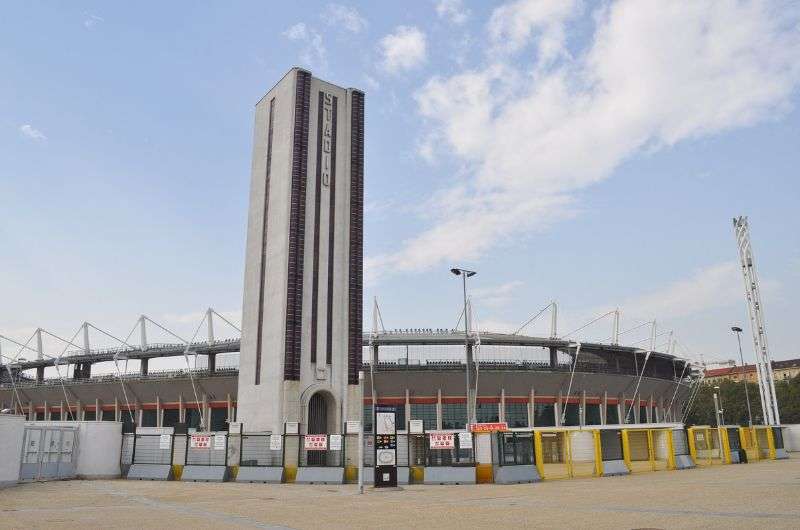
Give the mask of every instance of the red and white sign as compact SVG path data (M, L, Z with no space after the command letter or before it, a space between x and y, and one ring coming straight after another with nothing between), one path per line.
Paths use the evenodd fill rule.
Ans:
M454 433L430 433L429 436L430 449L455 449L455 437Z
M327 450L327 435L323 434L321 435L305 435L304 440L304 446L305 450Z
M508 426L506 422L495 422L493 423L473 423L469 425L470 431L474 433L503 432L508 430Z
M196 435L192 434L190 441L190 447L200 449L209 449L211 445L211 435Z

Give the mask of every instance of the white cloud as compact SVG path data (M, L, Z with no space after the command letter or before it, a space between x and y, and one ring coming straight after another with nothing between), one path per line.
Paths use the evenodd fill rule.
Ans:
M323 16L329 25L339 26L348 31L354 33L358 33L367 27L367 21L355 8L333 3L328 5L326 10Z
M515 297L520 288L525 284L521 281L511 281L496 286L474 289L471 291L471 296L475 303L475 306L486 306L496 308L510 303Z
M630 318L642 320L667 320L695 315L714 308L727 307L734 303L743 302L744 295L740 270L737 263L732 261L709 266L699 269L689 278L675 281L665 286L623 302L620 307L621 311Z
M87 14L87 16L83 23L86 28L91 29L100 23L104 22L104 18L91 14Z
M397 26L393 32L383 37L380 42L379 47L381 55L381 65L383 69L391 73L396 73L413 69L426 61L427 57L427 40L425 34L417 28L412 26Z
M520 51L536 38L540 60L549 62L564 51L566 39L565 22L580 13L580 0L519 0L494 9L488 27L490 39L494 49L509 52Z
M376 79L369 75L365 74L364 77L364 81L366 85L369 89L376 90L380 88L380 84Z
M305 23L300 22L293 25L283 32L283 35L290 40L296 41L299 40L307 40L309 32Z
M775 9L765 3L671 3L621 0L595 13L595 33L585 49L575 57L560 53L557 62L545 72L535 62L526 69L507 64L504 53L490 55L489 66L429 80L416 95L418 110L430 125L423 146L431 158L444 151L469 169L469 175L430 199L429 210L435 212L432 227L405 242L399 252L368 258L371 278L385 271L418 271L448 260L477 259L499 242L542 228L565 216L573 192L604 180L625 159L643 150L656 150L679 142L751 124L783 114L800 80L800 34L796 29L800 12ZM510 36L527 33L508 30Z
M315 30L309 27L304 23L301 22L293 25L283 32L284 36L291 41L298 42L303 44L299 57L299 61L304 65L312 69L319 68L323 69L327 67L327 51L324 45L322 36Z
M35 128L29 124L24 124L19 127L20 133L24 136L30 139L37 141L43 141L47 140L47 136L39 130Z
M463 24L469 17L471 13L469 9L464 6L462 0L438 0L436 7L437 14L440 18L444 18L457 25Z

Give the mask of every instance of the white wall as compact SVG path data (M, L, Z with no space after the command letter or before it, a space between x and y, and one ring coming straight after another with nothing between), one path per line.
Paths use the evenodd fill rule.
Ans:
M24 428L24 416L4 415L0 415L0 488L7 486L14 485L18 482L20 466L20 458L22 451Z
M80 422L68 421L62 422L41 421L37 422L28 422L29 425L43 425L78 426L78 456L76 472L77 478L85 479L116 478L121 476L120 459L121 455L122 427L122 422L96 421L84 421Z
M101 422L89 421L80 423L80 433L79 437L80 451L77 470L78 478L117 478L121 476L120 462L122 434L122 422Z
M783 425L784 446L786 450L791 452L800 451L800 424L793 424L791 425Z

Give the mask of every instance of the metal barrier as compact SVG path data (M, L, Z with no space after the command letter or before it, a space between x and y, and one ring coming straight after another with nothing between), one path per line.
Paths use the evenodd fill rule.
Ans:
M134 438L132 454L132 464L164 464L171 465L173 456L173 436L170 434L135 434Z
M775 459L775 453L772 428L767 426L761 426L757 427L753 427L755 441L758 452L758 460Z
M775 458L788 458L788 454L784 445L783 432L782 427L778 426L772 428L772 435L773 447Z
M20 465L20 480L38 480L75 478L78 451L78 426L24 426L23 447Z
M203 432L190 434L186 437L185 466L227 466L227 432Z
M600 436L598 431L594 430L576 430L568 432L570 464L570 473L571 477L583 477L600 476L602 473L602 458L600 444Z
M270 434L243 434L239 437L240 456L239 465L242 467L282 467L284 459L283 444L275 442ZM280 446L279 450L272 448Z
M672 432L673 456L690 455L687 432L683 429L673 429Z
M624 460L631 473L655 471L674 468L673 438L670 429L623 429L622 434Z
M474 452L474 441L471 433L449 432L443 433L429 433L429 442L426 447L425 467L470 467L475 465ZM452 447L437 447L434 436L448 436L452 436ZM468 434L470 441L469 447L462 447L462 435Z
M339 434L312 434L312 435L299 435L298 462L299 467L344 467L344 446L343 435Z
M535 441L533 433L525 433L515 432L507 433L501 432L497 434L497 461L499 466L531 465L535 464Z
M719 429L713 428L706 426L697 426L688 428L688 437L690 453L696 465L701 466L720 464L725 460L722 439Z
M133 462L133 455L135 439L135 435L132 433L124 433L122 436L121 453L121 457L120 461L121 465L131 465Z
M570 458L569 453L569 437L567 431L535 431L536 462L542 479L546 480L562 478L569 478L571 475L569 462Z

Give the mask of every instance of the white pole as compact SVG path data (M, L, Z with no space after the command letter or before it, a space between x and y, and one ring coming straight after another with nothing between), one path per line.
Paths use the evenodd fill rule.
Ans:
M83 336L84 350L85 354L89 354L90 352L89 328L88 322L84 322L83 327Z
M37 359L42 361L43 357L43 351L42 334L42 330L41 328L37 328L36 333L35 331L37 342Z
M140 348L143 352L147 350L147 346L146 323L146 319L145 315L141 315L139 320L140 330Z
M558 311L557 307L557 303L554 299L551 303L552 307L551 320L551 333L550 338L557 338L557 313Z
M363 370L358 372L359 385L360 421L358 440L359 447L358 450L358 484L359 494L363 494L364 490L364 456L363 452L364 448L364 409L363 405L364 389L364 374Z
M619 308L617 308L614 313L614 317L612 339L612 344L617 345L619 344L620 326L619 327L620 319L620 315Z
M215 341L213 323L213 314L214 312L212 308L207 309L207 316L208 338L208 343L212 345Z

